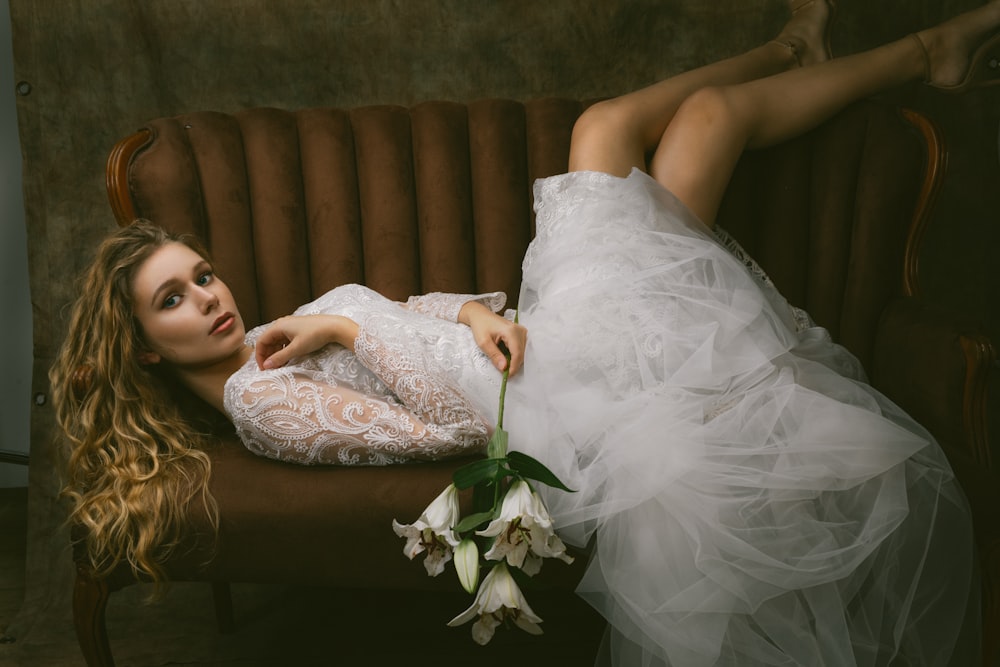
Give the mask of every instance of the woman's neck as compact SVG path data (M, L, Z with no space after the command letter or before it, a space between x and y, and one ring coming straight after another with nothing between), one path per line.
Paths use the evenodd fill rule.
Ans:
M201 367L193 369L187 368L177 369L177 375L181 382L186 386L196 395L223 414L226 414L224 408L224 390L226 381L244 365L254 353L251 347L243 346L231 356L210 366Z

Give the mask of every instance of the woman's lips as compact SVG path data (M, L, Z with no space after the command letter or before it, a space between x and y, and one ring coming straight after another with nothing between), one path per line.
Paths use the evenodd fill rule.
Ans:
M232 327L235 321L235 316L231 313L226 313L219 317L213 324L210 335L213 335L226 332Z

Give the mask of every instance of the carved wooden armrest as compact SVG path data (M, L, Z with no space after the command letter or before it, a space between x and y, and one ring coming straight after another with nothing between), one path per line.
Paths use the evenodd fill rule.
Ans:
M904 297L890 303L882 315L876 337L872 383L932 432L943 445L959 448L966 452L984 469L992 470L987 401L989 378L995 371L997 352L991 341L969 324L963 323L942 309L916 297Z

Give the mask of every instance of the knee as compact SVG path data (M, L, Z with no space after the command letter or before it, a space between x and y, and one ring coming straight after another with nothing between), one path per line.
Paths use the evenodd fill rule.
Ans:
M618 100L609 100L594 104L583 112L574 125L572 133L569 158L569 171L584 170L600 171L626 177L632 168L645 169L645 148L642 140L636 131L634 114L630 113L626 105L620 104Z
M583 111L574 124L572 131L572 146L577 149L584 148L588 146L601 145L608 141L620 141L624 133L628 130L630 119L629 115L616 98L595 103Z

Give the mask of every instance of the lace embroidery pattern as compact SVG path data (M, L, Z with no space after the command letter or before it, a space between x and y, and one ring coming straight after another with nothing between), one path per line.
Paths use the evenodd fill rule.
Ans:
M452 322L456 322L460 311L464 304L470 301L478 301L495 313L502 309L506 301L506 295L502 292L496 292L474 295L453 294L436 292L423 295L411 296L404 305L408 310L421 313Z
M769 288L777 292L777 289L772 280L760 266L732 236L717 224L713 230L715 236L721 245L746 267L749 273ZM816 326L810 315L804 310L789 304L788 306L791 311L796 327L796 331L800 332Z
M238 434L251 451L271 458L305 464L386 465L420 459L434 459L448 455L458 443L438 442L437 433L412 418L407 411L389 401L377 399L343 387L332 386L329 381L316 382L307 374L279 369L246 384L240 394L231 398L243 416L236 425Z
M446 379L455 375L457 360L448 354L435 354L434 350L442 340L426 327L402 313L373 312L359 322L359 333L355 341L355 353L362 362L392 388L394 394L419 418L430 424L463 425L485 435L489 429L459 389ZM412 354L414 349L428 350L427 354Z

